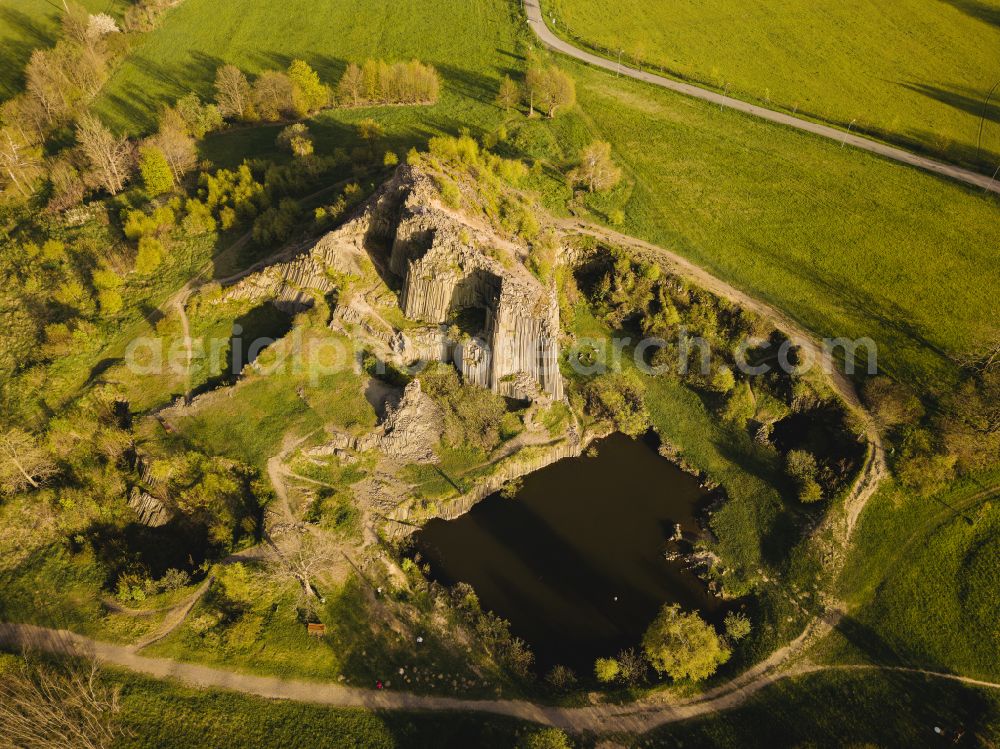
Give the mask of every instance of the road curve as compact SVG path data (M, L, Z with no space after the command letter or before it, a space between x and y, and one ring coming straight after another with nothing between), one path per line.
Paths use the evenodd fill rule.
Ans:
M538 0L523 0L529 25L542 42L549 48L591 65L718 105L858 148L892 160L938 174L1000 195L1000 183L995 178L918 155L911 152L827 126L755 105L690 84L626 66L576 47L557 36L545 24Z
M949 680L984 689L1000 689L1000 684L955 675L908 668L860 665L828 666L805 664L777 673L758 673L754 678L714 689L697 697L670 702L656 696L631 704L602 703L583 707L568 708L507 699L481 700L412 694L388 689L380 691L350 687L334 683L260 676L175 660L142 656L129 647L94 640L69 632L22 624L0 623L0 646L16 650L24 648L35 651L80 655L151 677L175 679L197 687L223 689L271 699L285 699L322 705L382 710L479 712L512 717L579 733L643 733L659 726L738 706L754 694L780 679L827 670L879 670L918 674Z

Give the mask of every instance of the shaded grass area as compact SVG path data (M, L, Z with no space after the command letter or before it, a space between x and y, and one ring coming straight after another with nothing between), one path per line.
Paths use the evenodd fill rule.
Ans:
M846 672L833 671L782 680L752 698L746 705L714 715L667 726L650 733L642 745L660 747L701 746L766 749L795 746L825 747L864 746L902 747L907 746L952 747L958 730L965 733L958 746L989 746L1000 738L1000 691L980 690L947 681L908 674L870 671ZM947 733L942 737L934 732L935 725Z
M1000 676L1000 622L996 619L1000 604L1000 526L1000 471L994 470L964 481L932 498L908 497L897 488L889 485L873 498L865 514L839 585L855 609L825 650L827 658L839 661L869 661L904 664L995 680Z
M449 713L374 712L358 708L337 708L263 699L229 692L196 690L165 682L158 682L116 671L110 678L123 685L123 723L132 735L116 743L119 748L155 747L162 749L209 745L215 749L282 746L366 749L470 747L512 747L527 724L513 720L477 714Z
M865 132L953 161L976 164L990 174L1000 161L1000 103L988 108L983 140L984 152L976 158L976 142L987 92L1000 77L995 51L1000 47L1000 4L993 0L946 0L942 2L903 0L884 6L853 0L846 2L816 2L789 0L751 5L734 0L711 0L701 3L594 0L545 0L548 16L556 15L555 31L566 37L568 29L586 45L604 49L605 56L614 57L621 48L627 58L636 58L655 71L662 67L667 72L770 108L779 108Z
M59 3L48 0L0 0L0 98L10 97L22 90L24 83L23 71L34 48L52 46L56 41L62 9ZM77 0L92 13L107 12L117 16L126 6L125 0Z

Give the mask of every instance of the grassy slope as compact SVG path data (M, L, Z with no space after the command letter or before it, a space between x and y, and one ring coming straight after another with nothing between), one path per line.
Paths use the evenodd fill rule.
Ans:
M33 48L52 46L58 29L60 5L56 0L0 0L0 97L5 98L18 92L23 84L23 71ZM125 4L122 0L77 0L92 13L107 12L117 15Z
M880 363L899 377L932 385L949 377L955 368L944 352L966 351L987 341L1000 322L989 291L1000 283L994 250L1000 243L997 199L896 164L677 95L572 64L582 112L555 120L560 151L569 158L586 139L596 136L610 141L635 189L621 192L626 214L625 231L672 248L721 277L792 314L807 327L825 336L872 337L879 346Z
M752 101L812 115L845 126L857 119L856 127L958 161L973 161L984 97L1000 76L1000 3L996 0L901 0L889 3L788 0L750 4L736 0L649 3L638 0L549 0L544 5L559 18L557 30L568 28L591 44L623 51L648 63ZM981 163L995 167L1000 156L1000 104L992 109L992 123L983 141L988 153Z
M1000 573L998 569L1000 529L1000 470L993 470L957 484L934 498L922 499L906 498L889 485L872 500L859 527L857 539L840 584L853 607L852 618L844 622L829 654L836 660L898 662L994 680L1000 679L1000 630L996 613L1000 604Z
M173 419L174 424L184 438L209 454L219 454L242 460L263 470L269 457L278 453L285 437L301 437L320 430L326 424L334 424L341 428L362 430L374 426L376 419L374 411L363 395L362 378L351 369L348 357L354 356L349 340L334 336L325 337L340 359L330 359L330 366L311 371L311 354L284 360L276 365L270 351L283 351L286 343L295 341L290 335L261 355L257 361L276 370L273 374L246 374L235 388L211 394L206 401L196 403L193 409ZM327 359L320 359L321 364L326 365Z
M941 740L932 732L935 725L951 732L963 728L966 736L959 746L989 746L997 740L1000 723L1000 696L996 691L978 690L948 682L904 674L828 672L782 681L755 696L744 706L712 716L667 726L650 734L646 745L661 747L695 746L740 749L804 746L837 749L847 746L913 747L952 746L951 740Z

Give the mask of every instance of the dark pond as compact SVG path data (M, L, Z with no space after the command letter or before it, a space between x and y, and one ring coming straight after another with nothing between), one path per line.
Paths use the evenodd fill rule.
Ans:
M681 524L686 539L695 540L698 530L696 515L708 497L695 480L658 454L654 436L640 441L616 434L597 443L598 455L564 460L528 476L515 499L492 495L464 515L452 521L432 520L415 536L416 549L430 565L432 578L447 586L462 581L474 586L483 607L510 621L513 633L531 644L540 673L557 663L567 665L583 676L591 674L595 657L613 656L626 647L638 646L643 632L665 602L677 602L686 610L698 610L713 623L723 616L723 602L707 593L702 582L680 562L668 562L663 554L676 522Z

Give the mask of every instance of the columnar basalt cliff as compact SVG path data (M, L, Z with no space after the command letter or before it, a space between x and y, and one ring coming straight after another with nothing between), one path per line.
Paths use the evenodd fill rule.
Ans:
M481 329L471 331L452 347L441 346L441 358L452 358L466 380L514 398L563 398L562 382L558 366L559 311L554 289L543 286L510 252L509 262L499 262L495 248L510 245L459 213L443 208L431 177L416 169L404 165L347 223L292 259L266 268L235 283L223 297L266 301L294 310L310 307L316 295L328 295L337 288L339 276L364 274L365 254L369 257L384 281L391 285L402 284L398 302L407 318L439 326L447 323L463 310L480 309L486 317ZM377 306L356 298L342 305L334 317L368 329L385 328L384 320L373 325ZM417 358L415 351L427 352L429 346L409 340L428 336L425 331L395 331L391 351L406 364Z

